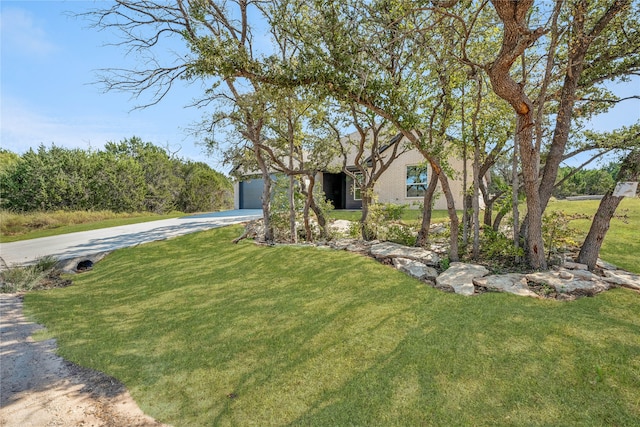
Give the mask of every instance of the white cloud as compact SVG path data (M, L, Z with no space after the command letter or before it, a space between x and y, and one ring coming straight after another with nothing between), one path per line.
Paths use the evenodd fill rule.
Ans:
M50 37L43 28L36 23L29 12L19 8L7 7L3 7L0 19L0 31L2 39L3 49L8 49L13 52L25 55L47 56L59 50L57 46L51 42Z

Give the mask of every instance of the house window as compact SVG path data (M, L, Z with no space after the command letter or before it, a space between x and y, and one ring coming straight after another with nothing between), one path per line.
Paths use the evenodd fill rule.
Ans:
M425 193L428 184L427 181L427 166L407 166L406 183L406 197L423 197Z
M360 184L361 183L363 178L363 174L361 173L355 173L355 179L353 180L353 184L352 193L354 197L354 200L362 200Z

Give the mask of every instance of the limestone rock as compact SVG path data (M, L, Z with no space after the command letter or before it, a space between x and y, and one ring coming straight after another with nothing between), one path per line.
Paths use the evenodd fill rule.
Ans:
M434 223L436 224L431 224L430 227L429 233L432 234L438 234L442 233L446 231L446 227L441 223Z
M395 267L399 270L404 272L415 278L422 280L434 280L438 275L437 271L432 267L430 267L425 264L421 262L404 258L393 258L393 263Z
M596 267L600 268L603 270L615 270L619 269L615 265L602 260L599 258L598 258L596 263Z
M588 268L587 264L578 263L570 261L566 261L563 263L563 267L567 269L574 270L587 270Z
M421 248L409 247L390 242L381 242L372 245L370 251L372 256L376 258L404 258L421 262L427 265L434 266L439 265L440 261L439 256L435 253Z
M334 241L330 242L330 246L335 249L341 250L345 250L350 246L358 242L357 241L356 239L339 239Z
M594 295L601 292L606 290L610 287L608 283L600 280L596 281L575 279L567 281L561 285L556 287L556 291L560 293L581 294Z
M573 278L573 274L572 274L567 271L563 269L563 270L558 272L560 278L563 279L571 279Z
M338 219L338 220L333 221L329 226L330 230L336 232L345 234L349 234L350 229L351 225L351 221Z
M557 271L550 271L538 272L526 275L526 279L538 284L545 284L554 288L559 293L565 293L587 295L594 295L607 289L610 287L608 283L602 281L600 277L586 270L573 270L569 271L561 268Z
M453 288L456 293L464 295L473 295L475 290L473 280L487 275L489 272L486 268L480 265L462 263L460 262L453 262L448 269L437 277L436 281L437 287L444 287L449 286Z
M604 270L603 272L605 276L604 279L606 282L615 284L633 289L640 291L640 275L618 270L614 271L608 270Z
M554 288L562 286L566 279L561 278L559 272L551 271L542 271L529 274L525 276L527 280L533 282L537 284L545 284L550 286ZM570 276L573 278L573 275Z
M496 290L522 296L539 297L536 293L531 291L528 287L526 278L524 274L512 273L507 274L497 275L492 275L479 278L473 279L473 283L478 286L481 286L491 290Z

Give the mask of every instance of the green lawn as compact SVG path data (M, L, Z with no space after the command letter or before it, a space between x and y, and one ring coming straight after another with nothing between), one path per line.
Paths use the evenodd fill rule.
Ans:
M623 219L613 218L600 252L601 258L624 269L640 274L640 199L623 198L616 212ZM576 240L582 243L587 234L592 221L599 204L599 200L581 201L553 201L549 203L547 210L560 210L570 214L585 214L588 218L570 221L570 226L580 230Z
M47 335L57 337L60 355L74 362L103 371L123 381L146 414L176 426L247 425L363 426L464 425L484 426L507 425L548 426L603 425L640 426L640 294L618 288L594 297L566 303L493 293L472 297L443 293L363 256L313 247L258 246L246 240L237 245L230 243L242 230L237 226L204 232L115 252L96 265L93 271L76 276L72 287L26 294L26 312L48 327Z
M343 219L353 221L359 221L361 217L361 210L335 210L330 213L330 217L334 219ZM402 221L411 224L420 224L422 219L422 212L417 209L405 209L405 210L402 216ZM445 210L434 210L432 213L431 223L442 222L449 222L448 212ZM463 213L458 210L459 217Z

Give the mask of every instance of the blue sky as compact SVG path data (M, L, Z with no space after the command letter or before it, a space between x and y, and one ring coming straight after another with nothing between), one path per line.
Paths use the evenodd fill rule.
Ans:
M0 111L0 142L2 147L18 153L22 153L41 144L68 147L100 149L107 141L116 141L135 136L177 152L180 157L206 162L220 171L225 169L218 160L206 155L187 130L200 119L204 111L186 107L198 94L199 87L177 86L157 105L141 110L132 110L138 105L145 103L145 99L132 99L130 94L115 92L104 93L100 86L91 82L97 81L97 69L112 67L135 68L137 58L124 55L123 49L105 45L116 40L113 34L89 28L86 20L71 16L66 12L79 13L105 5L100 1L0 1L1 12ZM609 130L638 121L640 117L640 101L632 100L617 106L611 113L593 120L592 127L599 130ZM621 95L640 94L640 78L619 87L615 90Z
M103 88L96 83L98 69L113 67L136 67L136 58L125 56L122 49L105 45L116 40L112 34L89 28L86 20L69 16L66 12L78 13L101 6L100 2L72 1L1 1L1 88L0 111L2 147L20 154L40 144L99 149L108 141L119 141L134 135L160 146L167 146L181 157L207 162L221 171L221 164L206 155L187 130L202 117L203 111L186 107L198 93L197 88L184 85L175 87L161 103L142 110L132 110L135 106L146 103L146 99L132 99L130 94L115 92L104 93Z

